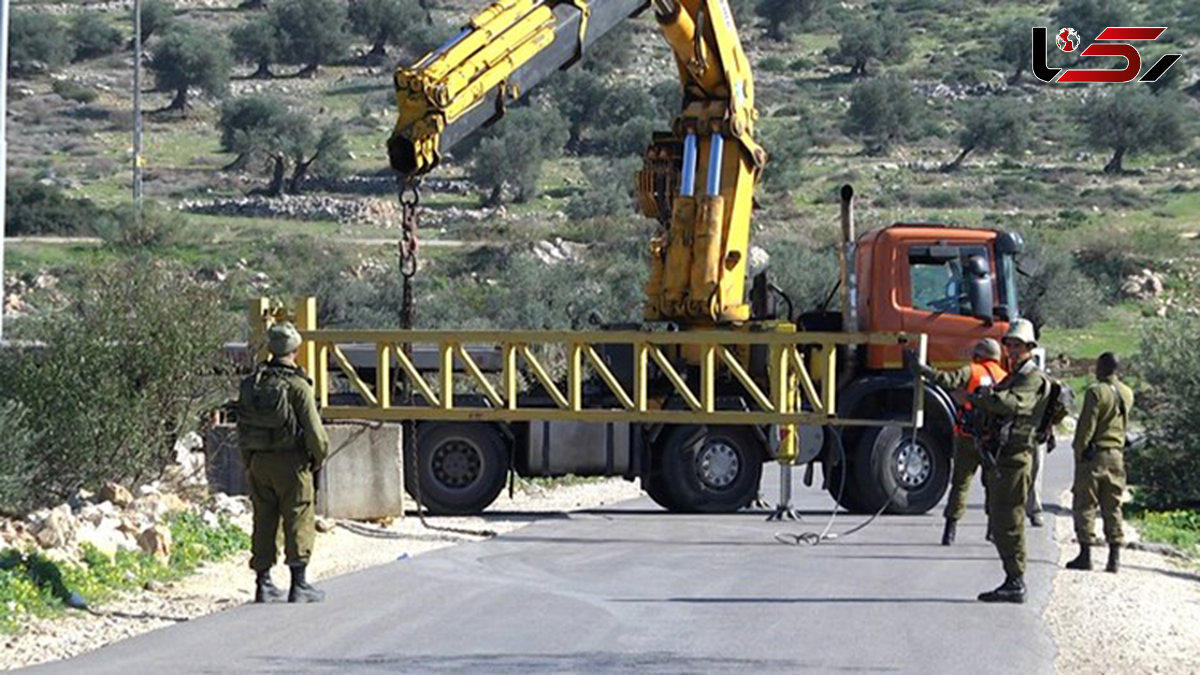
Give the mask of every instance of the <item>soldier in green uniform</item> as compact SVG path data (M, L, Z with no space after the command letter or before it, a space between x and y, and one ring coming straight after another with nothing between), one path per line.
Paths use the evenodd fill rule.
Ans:
M312 587L306 580L306 567L312 552L315 530L313 471L327 458L329 440L319 417L310 379L295 363L302 337L290 323L277 323L267 331L268 347L272 357L241 382L238 410L239 445L248 473L253 511L252 557L250 564L256 573L256 602L282 601L283 593L272 582L270 572L277 555L276 536L282 520L285 560L291 571L291 586L287 598L289 602L321 602L325 593Z
M967 495L971 481L980 466L981 460L972 432L964 426L964 416L973 408L968 397L982 387L995 386L1008 375L999 362L1002 356L1000 343L991 338L985 338L977 343L973 350L971 362L955 370L936 370L920 363L910 353L905 355L912 367L928 380L932 381L951 393L959 409L959 418L956 422L954 434L954 452L951 490L944 513L945 523L941 543L945 546L953 545L956 537L956 524L965 515ZM986 471L982 476L986 486Z
M1037 443L1037 427L1050 399L1051 383L1038 368L1032 357L1037 344L1033 326L1027 319L1016 319L1002 340L1010 359L1011 373L994 388L981 387L972 401L985 416L988 425L997 440L996 467L987 482L989 525L1006 574L1005 582L997 588L979 595L979 601L1023 603L1025 599L1024 575L1026 560L1024 517L1031 476L1031 455Z
M1119 361L1113 353L1107 351L1098 358L1095 367L1096 382L1086 391L1073 442L1075 465L1072 507L1075 529L1081 550L1078 556L1065 566L1070 569L1092 570L1090 548L1095 543L1094 520L1098 504L1103 520L1105 538L1109 547L1109 555L1106 571L1116 573L1119 569L1119 554L1123 539L1121 497L1125 487L1125 474L1123 458L1129 414L1134 402L1133 391L1118 379Z

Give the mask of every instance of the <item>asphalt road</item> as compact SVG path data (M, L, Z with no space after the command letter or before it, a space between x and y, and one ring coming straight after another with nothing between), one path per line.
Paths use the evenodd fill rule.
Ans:
M715 517L667 515L642 498L611 509L546 519L499 538L438 551L327 581L328 601L320 606L249 605L148 634L42 669L49 673L184 673L381 672L484 673L577 672L664 673L753 672L1052 673L1055 648L1041 619L1057 559L1050 516L1044 529L1030 529L1029 602L1024 605L983 605L974 596L1000 583L1003 575L993 547L985 541L980 491L976 487L956 547L940 547L940 513L919 517L883 517L857 534L815 547L779 544L775 532L822 529L832 501L816 488L798 489L802 523L769 523L757 512ZM1045 491L1048 517L1069 477L1070 456L1061 450L1050 457ZM833 531L844 531L862 519L840 515Z

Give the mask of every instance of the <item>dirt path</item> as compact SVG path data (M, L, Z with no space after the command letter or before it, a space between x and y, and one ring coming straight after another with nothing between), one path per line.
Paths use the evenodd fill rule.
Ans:
M1055 518L1055 534L1061 550L1059 565L1045 619L1058 648L1056 669L1065 675L1104 673L1190 674L1200 672L1200 567L1156 554L1128 549L1122 551L1122 570L1116 575L1103 572L1108 551L1103 546L1094 551L1093 562L1097 564L1097 572L1079 572L1061 569L1078 551L1071 519L1068 513ZM1068 492L1059 503L1071 503Z

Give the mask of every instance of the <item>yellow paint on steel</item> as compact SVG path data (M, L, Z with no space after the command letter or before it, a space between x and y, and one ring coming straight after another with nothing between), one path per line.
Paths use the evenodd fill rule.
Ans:
M742 366L740 362L723 347L718 347L718 353L721 360L738 381L747 391L759 406L761 410L773 412L775 407L768 397Z
M637 409L636 405L611 371L590 345L584 345L584 352L596 372L609 389L626 409Z
M528 345L522 344L520 350L527 363L537 378L546 389L548 393L557 405L561 408L569 408L569 402L559 389L542 365L536 358L530 350Z
M332 355L339 365L344 376L348 379L351 384L368 402L372 406L378 406L378 401L371 389L359 376L348 359L342 351L337 345L330 345L329 348Z
M411 385L415 385L419 392L426 400L429 406L440 407L440 398L432 390L424 378L399 345L391 345L397 361L408 378L407 380Z
M453 360L455 342L447 342L439 345L440 367L439 376L442 408L448 410L453 409L454 403Z
M916 341L917 334L898 332L864 333L798 332L756 332L737 330L690 330L678 332L604 331L450 331L415 330L410 331L321 329L317 337L326 342L344 344L389 342L420 344L440 344L446 342L456 342L468 346L506 344L567 344L578 342L597 345L604 344L643 344L673 346L714 344L731 345L791 345L795 346L858 345L907 345Z
M658 346L650 346L648 352L675 390L693 410L700 410L702 405L685 381L668 359L664 356Z
M459 359L463 363L465 368L492 403L498 407L505 407L505 402L498 393L482 372L477 364L464 347L460 344L456 346L456 353Z
M392 386L391 377L391 351L388 344L377 345L376 385L375 389L379 408L384 409L391 407Z
M518 345L506 342L503 347L503 367L502 372L504 391L504 397L509 410L517 410L518 402L518 374L517 363Z
M583 406L582 397L583 367L583 352L581 343L576 342L569 345L568 362L568 370L567 393L570 409L574 411L582 410Z
M810 404L814 411L820 414L824 414L828 411L823 398L818 394L813 380L797 349L785 349L786 355L806 401Z

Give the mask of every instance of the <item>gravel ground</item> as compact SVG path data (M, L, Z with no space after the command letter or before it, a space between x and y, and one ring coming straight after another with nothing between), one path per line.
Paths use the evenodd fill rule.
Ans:
M204 567L188 578L148 591L128 594L98 608L95 614L72 611L55 619L32 619L23 635L4 637L4 649L0 651L0 669L10 669L68 658L132 636L243 604L252 599L253 577L243 556ZM428 530L413 515L385 526L348 524L358 533L340 526L318 536L309 576L317 581L466 541L477 540L481 537ZM435 525L501 533L513 531L539 518L539 513L554 513L596 507L641 496L637 484L618 479L541 489L533 485L517 491L511 501L505 493L483 516L428 518ZM277 585L286 583L286 568L278 566L274 575ZM248 518L241 524L249 528Z
M1093 563L1098 567L1093 573L1060 569L1055 578L1045 618L1058 648L1056 670L1064 675L1105 673L1193 674L1200 671L1200 568L1153 553L1123 549L1121 573L1114 575L1103 572L1108 550L1103 546L1093 550ZM1055 532L1060 548L1060 568L1078 552L1072 521L1069 513L1055 518ZM1067 492L1061 503L1069 504L1071 495ZM1127 526L1127 539L1136 534ZM1101 532L1098 520L1096 532Z

